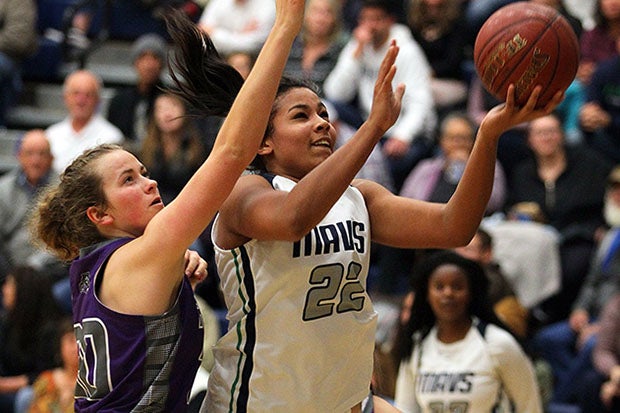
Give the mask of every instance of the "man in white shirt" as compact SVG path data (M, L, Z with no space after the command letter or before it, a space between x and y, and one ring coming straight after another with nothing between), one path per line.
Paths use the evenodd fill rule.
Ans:
M54 158L53 169L60 174L72 161L76 157L85 150L103 143L114 143L121 144L124 138L122 132L108 121L97 111L100 100L100 94L102 83L99 77L87 70L77 70L66 77L63 89L63 96L68 115L64 120L48 127L46 132Z
M407 87L403 99L400 117L387 132L382 148L391 170L397 192L408 173L419 160L428 156L432 142L433 131L436 125L436 118L430 85L430 67L423 51L413 38L408 27L398 24L387 0L364 0L358 18L358 25L354 31L351 39L342 51L337 64L324 83L324 92L327 99L336 103L337 107L350 102L357 96L358 107L361 116L364 120L370 111L374 84L382 59L392 39L395 39L400 49L396 62L397 70L394 79L394 84L404 83Z
M209 35L219 53L225 56L235 53L246 53L252 56L256 56L261 48L275 20L275 3L271 0L210 0L199 20L199 27Z

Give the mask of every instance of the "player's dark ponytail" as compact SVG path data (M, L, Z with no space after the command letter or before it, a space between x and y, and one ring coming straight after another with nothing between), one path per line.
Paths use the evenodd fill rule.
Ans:
M198 28L196 24L181 12L177 10L172 10L166 17L167 29L176 47L174 55L169 60L170 73L176 88L172 91L186 101L197 114L204 116L226 116L244 81L242 76L220 56L208 35Z

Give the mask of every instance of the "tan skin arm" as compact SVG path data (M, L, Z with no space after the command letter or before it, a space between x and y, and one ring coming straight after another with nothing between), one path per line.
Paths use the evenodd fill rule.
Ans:
M221 210L221 219L216 226L216 236L218 245L225 248L234 248L253 238L264 240L297 240L302 237L322 219L340 197L364 162L381 136L397 119L404 89L402 84L394 91L391 86L396 69L393 63L399 50L393 41L383 60L375 87L373 109L368 119L357 132L355 137L300 179L294 189L290 192L276 191L261 177L255 176L242 177ZM317 122L317 127L327 127L327 122Z
M508 88L507 102L492 109L482 123L463 176L450 200L445 204L424 202L397 196L374 182L357 179L354 184L363 194L367 204L370 216L373 241L384 244L404 248L450 248L465 245L470 241L479 225L492 190L496 156L497 141L502 132L516 125L550 113L562 101L563 93L556 94L551 102L543 109L534 109L541 87L536 88L523 108L514 106L514 86Z
M184 253L209 223L222 203L226 199L240 175L254 157L260 144L279 82L292 42L300 29L303 17L304 0L276 0L276 22L251 72L240 91L226 119L221 128L210 156L190 180L175 200L158 213L148 224L143 234L114 253L106 267L104 280L99 293L105 298L104 303L117 311L130 314L161 314L171 307L175 298L184 273Z

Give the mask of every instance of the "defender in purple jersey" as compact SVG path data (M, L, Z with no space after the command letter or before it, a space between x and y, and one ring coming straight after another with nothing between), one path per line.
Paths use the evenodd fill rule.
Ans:
M178 11L167 16L170 34L180 49L172 62L180 75L175 80L178 94L189 101L201 115L227 115L208 158L173 201L164 207L155 181L150 179L145 167L130 153L115 145L101 145L86 151L72 162L62 174L58 185L48 189L38 203L33 222L38 236L62 259L71 260L71 282L74 320L80 359L75 408L79 412L181 412L187 410L188 396L198 367L203 336L201 321L190 283L205 276L206 263L186 250L205 229L243 171L258 151L290 47L301 26L305 0L276 0L276 21L250 75L244 82L240 74L219 57L209 38ZM219 94L222 87L234 92L232 100Z

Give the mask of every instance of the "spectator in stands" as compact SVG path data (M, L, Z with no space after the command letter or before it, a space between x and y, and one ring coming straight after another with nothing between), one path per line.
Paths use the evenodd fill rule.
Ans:
M577 77L585 86L589 83L592 75L598 63L601 61L618 54L616 46L616 40L620 35L620 0L597 0L595 15L595 27L589 30L583 32L580 38L580 51L581 55Z
M547 223L539 204L535 202L522 202L511 206L504 219L503 214L495 214L483 220L484 229L489 232L493 238L493 257L500 265L504 274L514 289L520 303L530 311L530 329L537 326L541 317L540 323L546 323L544 313L540 314L538 307L550 297L558 293L561 287L561 264L559 247L560 239L558 231Z
M6 126L6 113L15 103L22 89L21 66L23 59L35 53L38 47L37 22L37 6L35 0L5 0L0 3L0 126Z
M465 21L466 23L466 33L464 33L470 43L473 45L476 35L481 27L489 16L500 8L518 0L463 0Z
M341 2L337 0L309 0L307 4L301 33L296 39L290 53L284 73L292 78L310 80L318 86L321 96L324 81L335 66L340 53L348 40L348 34L342 29L341 10Z
M547 360L552 367L556 382L553 401L562 403L575 402L578 395L575 390L588 371L592 370L591 357L596 341L596 337L600 330L600 326L598 318L602 309L620 289L620 166L616 166L608 176L604 207L606 222L611 228L602 240L593 256L588 275L567 319L545 327L535 334L531 341L532 350Z
M42 371L57 367L58 363L58 350L56 345L57 325L60 314L53 298L49 281L46 274L37 272L30 267L17 267L11 270L2 287L2 300L4 309L0 316L0 412L13 412L15 407L20 406L15 411L27 411L18 404L17 393L22 389L27 389Z
M601 315L601 327L597 343L593 351L593 362L598 374L600 374L604 380L600 388L600 392L592 394L586 394L590 400L596 400L596 396L600 394L600 400L604 406L595 403L588 411L586 406L582 405L583 413L596 413L604 411L611 413L620 411L620 294L616 294L606 305Z
M498 317L510 330L513 334L521 339L526 338L528 331L528 311L519 301L512 286L504 275L499 265L495 260L493 254L493 240L490 233L481 228L479 228L469 244L467 246L456 248L455 252L467 258L477 262L483 267L488 280L488 293L489 301L493 307L495 313Z
M468 38L464 36L465 30L464 17L462 13L462 0L411 0L408 12L408 24L411 29L415 39L421 46L430 64L432 73L431 86L433 97L436 107L440 114L465 106L468 85L463 75L463 66L465 59L465 46Z
M51 170L53 157L50 150L50 146L44 131L39 129L27 131L16 143L16 156L18 163L14 169L0 177L0 255L7 264L6 270L15 266L32 266L56 279L69 275L64 264L37 246L32 238L28 223L28 214L40 189L55 180L56 174ZM3 273L0 278L7 274Z
M370 112L374 82L382 57L389 46L391 39L396 39L400 50L396 62L398 69L393 83L404 83L411 86L407 88L403 100L400 116L396 122L387 132L382 143L382 149L389 165L395 187L395 191L399 191L405 178L418 161L428 156L431 148L436 119L430 86L430 67L423 51L413 38L407 26L397 24L390 3L386 0L364 0L359 16L359 22L350 40L340 54L337 64L326 80L324 86L325 97L336 105L341 120L357 128ZM353 116L343 109L357 97L357 103Z
M58 343L61 365L53 369L46 370L38 375L32 386L32 397L30 401L28 413L70 413L74 412L74 396L78 370L78 350L73 323L71 317L64 317L58 323Z
M400 191L401 196L434 202L446 202L454 192L463 172L466 163L474 144L475 134L477 129L475 125L466 114L458 112L452 112L442 120L439 129L438 146L440 150L436 156L420 161L407 177ZM503 208L506 197L506 179L500 163L496 162L493 188L487 209L487 214L499 211Z
M160 195L164 204L168 205L178 194L192 175L196 172L207 156L201 137L192 119L186 116L187 111L184 102L176 95L169 93L159 95L155 100L153 114L149 124L147 135L142 144L140 158L150 174L151 179L157 180Z
M136 76L136 83L131 86L118 90L112 98L109 104L107 118L110 122L121 130L126 140L137 149L141 141L146 135L146 128L148 121L152 114L154 99L160 94L163 87L162 74L166 64L168 46L165 40L160 35L153 33L148 33L135 40L132 46L131 55Z
M64 102L69 115L63 120L48 127L46 131L54 158L53 169L60 174L71 161L85 150L102 143L123 143L123 133L103 117L98 111L102 82L99 77L89 70L77 70L68 75L64 81L63 90Z
M422 261L414 270L413 287L414 297L408 322L400 329L396 342L395 352L399 367L395 395L395 406L408 412L427 411L459 411L464 405L472 412L490 412L497 407L512 403L516 411L532 413L542 412L542 406L532 364L516 340L507 330L495 314L488 300L488 282L483 269L479 264L450 251L441 251ZM458 392L458 399L455 395L455 387Z
M270 0L210 0L202 13L198 23L199 27L209 35L219 53L223 55L228 55L235 52L245 52L256 56L263 44L275 20L275 3Z
M229 64L239 72L244 79L246 79L250 72L254 64L254 58L251 54L244 52L236 52L230 54L226 56L226 60L228 64Z
M586 89L586 102L582 107L579 116L583 130L586 134L586 140L588 144L615 163L620 163L620 34L616 40L616 47L619 54L599 62ZM620 1L618 5L620 10Z
M582 33L583 29L582 23L580 19L574 16L565 6L562 0L529 0L531 2L551 7L555 9L564 17L573 29L577 38L579 39Z
M561 320L565 318L578 293L587 272L595 242L595 232L605 225L602 212L605 194L605 183L612 165L597 153L583 148L565 146L562 124L556 114L551 114L531 122L528 127L528 143L533 153L532 157L521 162L515 169L510 187L511 205L521 202L536 202L541 209L548 223L560 233L560 245L562 280L560 291L545 304L550 322Z

